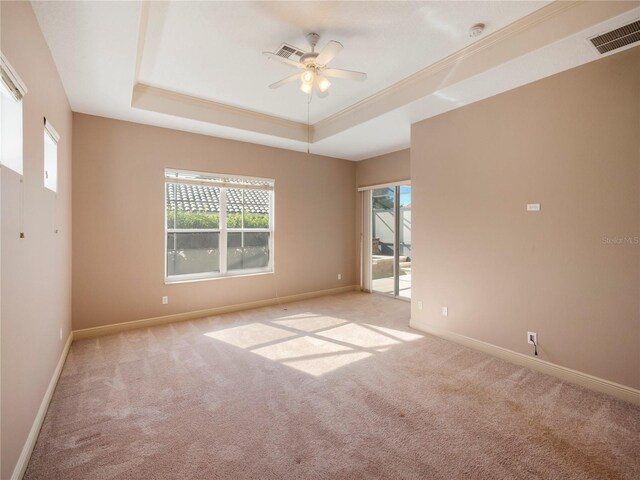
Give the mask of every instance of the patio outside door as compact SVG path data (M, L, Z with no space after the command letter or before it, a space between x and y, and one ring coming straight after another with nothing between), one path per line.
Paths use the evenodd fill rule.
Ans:
M371 190L371 228L370 235L371 243L370 258L371 290L378 293L382 293L409 300L411 296L411 185L399 185Z

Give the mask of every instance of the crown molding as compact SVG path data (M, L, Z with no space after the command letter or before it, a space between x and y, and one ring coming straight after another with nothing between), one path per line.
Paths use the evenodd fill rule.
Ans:
M150 0L143 0L142 2L140 20L138 33L138 37L134 75L134 85L139 83L139 76L143 55L146 39L146 34L148 26L150 13L150 8L151 4Z
M188 95L139 83L139 73L145 46L145 41L150 12L150 1L144 0L142 7L131 106L137 108L223 126L311 144L325 139L416 101L572 35L637 7L638 1L608 1L556 0L548 5L493 33L404 79L350 106L311 125Z
M638 2L613 1L612 2L564 1L557 0L552 3L515 22L373 95L338 112L314 124L315 133L314 140L318 141L329 137L408 104L488 70L562 39L637 7Z
M140 73L145 47L150 15L151 0L143 0L141 7L131 104L132 107L214 124L307 143L312 141L314 128L309 125L294 121L193 96L140 83Z
M313 127L305 124L253 111L160 88L138 83L134 85L131 104L132 107L229 127L307 143L309 138L313 136Z

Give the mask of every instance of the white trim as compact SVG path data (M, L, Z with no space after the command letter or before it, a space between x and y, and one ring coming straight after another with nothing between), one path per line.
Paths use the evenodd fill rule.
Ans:
M361 258L362 270L361 286L364 292L372 292L372 218L371 214L372 208L372 190L361 191L363 209L362 218L361 247Z
M244 276L250 276L260 274L269 274L273 272L268 265L268 267L237 270L225 271L225 273L217 272L204 272L191 274L187 274L167 276L164 283L166 284L187 283L195 281L212 280L224 278Z
M44 187L54 192L57 192L58 186L58 179L59 173L58 169L59 165L58 160L58 145L60 138L60 136L45 116L44 121L44 139L43 162L43 183ZM50 152L49 145L51 142L53 146L53 150ZM49 178L53 174L53 181Z
M51 123L45 117L44 120L44 126L46 131L54 141L57 145L60 139L60 136Z
M195 229L187 229L171 228L167 228L167 233L221 233L221 229L220 228Z
M567 382L582 386L640 406L640 390L636 389L543 360L525 355L517 352L443 329L435 328L412 319L409 325L413 328L482 352L502 359L509 362L546 374L553 376Z
M11 477L12 480L18 480L22 479L27 467L45 417L50 402L66 359L73 339L73 332L70 332L54 372L33 423Z
M269 240L269 263L268 267L270 271L275 273L275 259L274 261L275 253L275 221L274 217L275 211L275 190L272 190L270 194L269 226L270 231Z
M148 26L150 13L151 0L143 0L141 8L140 20L138 32L138 37L136 55L136 61L134 73L134 84L138 83L139 76L146 38L146 34Z
M217 307L201 310L167 315L139 320L101 326L77 330L73 331L74 339L81 339L117 333L124 331L161 325L183 321L191 320L233 312L299 301L308 299L360 290L359 285L352 285L342 287L291 295L283 297L276 297L239 304Z
M167 174L188 174L197 175L205 177L218 178L238 178L248 180L268 182L275 183L275 179L266 177L261 177L224 173L209 172L199 171L195 171L183 169L169 168L165 168L165 177L169 179L188 180L180 177L167 177Z
M245 189L271 191L274 189L273 185L269 186L263 185L255 185L237 184L202 180L190 179L175 177L165 177L166 183L175 183L197 185L210 187L227 188L240 190Z
M239 189L264 190L273 190L275 187L275 179L263 177L256 177L232 174L225 174L208 172L184 170L169 168L165 168L165 183L187 183L215 187L223 187ZM231 179L229 178L269 183L269 185L236 184L227 182L219 181L219 179ZM195 179L180 177L179 174L195 175L205 177L205 179ZM207 176L211 180L206 180Z
M274 271L274 241L275 179L268 178L194 171L164 168L165 184L163 219L165 233L164 238L164 284L183 283L237 276L271 273ZM186 183L203 185L219 189L219 228L191 229L168 228L166 216L167 194L166 184L184 184ZM174 233L219 233L219 271L204 272L176 275L168 275L168 235ZM227 228L227 189L237 189L243 191L243 205L244 203L244 190L262 190L268 192L269 202L269 228L244 228L244 208L242 212L242 228ZM260 268L251 268L228 271L228 253L227 244L229 232L246 233L269 233L269 241L267 246L269 254L267 266ZM269 185L236 184L218 180L242 179L268 183ZM205 179L180 178L180 174L193 175L205 177ZM207 182L206 177L212 178Z
M148 29L150 2L143 3L140 23L131 103L132 107L208 123L290 140L301 144L316 143L415 102L449 86L455 85L554 43L635 8L635 2L588 2L575 1L553 1L528 15L492 33L486 35L464 48L389 86L311 125L203 99L140 83L139 71L145 51L145 39Z
M221 230L219 241L219 276L225 276L227 272L228 251L227 253L228 245L227 216L227 201L226 188L220 188L219 205L220 212L219 213L219 226ZM244 210L242 213L242 219L244 219Z
M313 141L318 142L362 124L372 119L405 106L413 102L468 79L565 38L635 8L636 2L573 1L553 1L543 7L488 35L411 75L315 123Z
M131 107L138 109L170 115L257 133L280 138L284 138L306 144L309 139L308 135L311 131L311 140L313 140L313 126L309 126L305 123L298 122L213 101L195 97L164 89L143 84L137 82L133 87Z
M18 74L4 55L0 51L0 68L5 74L7 78L13 85L18 92L21 98L16 98L16 100L19 100L26 95L28 91L26 86ZM16 94L15 90L11 92L14 98Z
M400 186L410 186L412 181L408 180L402 180L404 181L400 181L382 184L367 186L358 187L356 191L362 191L373 190L381 188L384 188Z

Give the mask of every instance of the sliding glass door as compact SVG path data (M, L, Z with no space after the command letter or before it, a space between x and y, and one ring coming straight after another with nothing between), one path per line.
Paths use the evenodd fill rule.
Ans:
M372 245L371 250L371 257L372 291L395 295L396 261L395 263L396 251L396 196L395 187L378 188L372 191L371 234Z
M411 188L408 184L375 189L371 191L370 232L371 249L370 254L370 283L372 291L407 299L411 299Z

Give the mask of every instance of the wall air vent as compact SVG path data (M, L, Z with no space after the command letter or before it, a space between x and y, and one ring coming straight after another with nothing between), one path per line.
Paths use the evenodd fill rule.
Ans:
M640 41L640 19L633 22L608 32L589 38L590 41L600 54L604 54L630 45Z
M276 55L295 61L299 61L301 57L305 52L285 43L283 43L281 47L276 51Z

